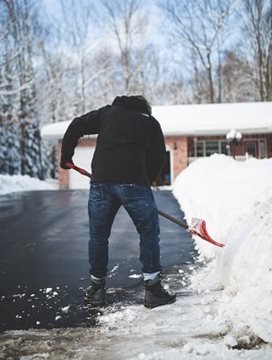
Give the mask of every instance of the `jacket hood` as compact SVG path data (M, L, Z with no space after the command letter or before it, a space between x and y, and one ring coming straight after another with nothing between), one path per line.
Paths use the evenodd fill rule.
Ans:
M144 97L140 95L132 96L127 96L123 95L125 96L119 96L115 98L112 104L112 105L116 105L134 110L145 113L149 115L151 115L152 111L151 105L149 103Z

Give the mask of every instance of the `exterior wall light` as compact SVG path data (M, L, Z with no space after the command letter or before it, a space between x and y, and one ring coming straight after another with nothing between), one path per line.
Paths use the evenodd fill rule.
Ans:
M234 129L231 129L226 135L226 139L228 142L228 147L229 155L234 157L235 159L235 156L234 147L237 146L242 139L242 134L238 131Z

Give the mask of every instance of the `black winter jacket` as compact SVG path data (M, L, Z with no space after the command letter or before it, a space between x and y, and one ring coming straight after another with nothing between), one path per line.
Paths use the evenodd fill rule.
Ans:
M74 149L80 137L90 134L98 134L96 147L92 162L92 181L99 182L128 183L147 184L155 180L159 173L164 163L166 153L164 139L160 125L156 119L150 115L150 109L143 100L136 96L124 96L115 98L112 104L90 112L74 119L68 128L64 136L62 144L61 165L72 160Z

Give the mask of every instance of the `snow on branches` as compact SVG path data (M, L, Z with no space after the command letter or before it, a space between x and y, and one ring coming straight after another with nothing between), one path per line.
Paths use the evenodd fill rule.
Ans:
M24 112L21 112L17 117L12 114L0 114L0 174L19 175L17 174L27 175L41 179L44 179L44 170L41 147L41 139L39 125L37 121L29 116Z

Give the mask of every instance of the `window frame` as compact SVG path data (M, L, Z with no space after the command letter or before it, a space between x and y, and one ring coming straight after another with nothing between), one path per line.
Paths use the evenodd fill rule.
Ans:
M195 157L206 157L211 156L211 155L216 153L228 155L227 148L227 144L228 144L227 140L220 140L209 139L205 140L196 140L195 142L195 146L194 153ZM216 142L218 146L218 152L214 152L208 155L207 154L207 142ZM198 147L201 143L202 145L202 149L203 155L199 155ZM225 143L226 152L222 152L222 144Z

